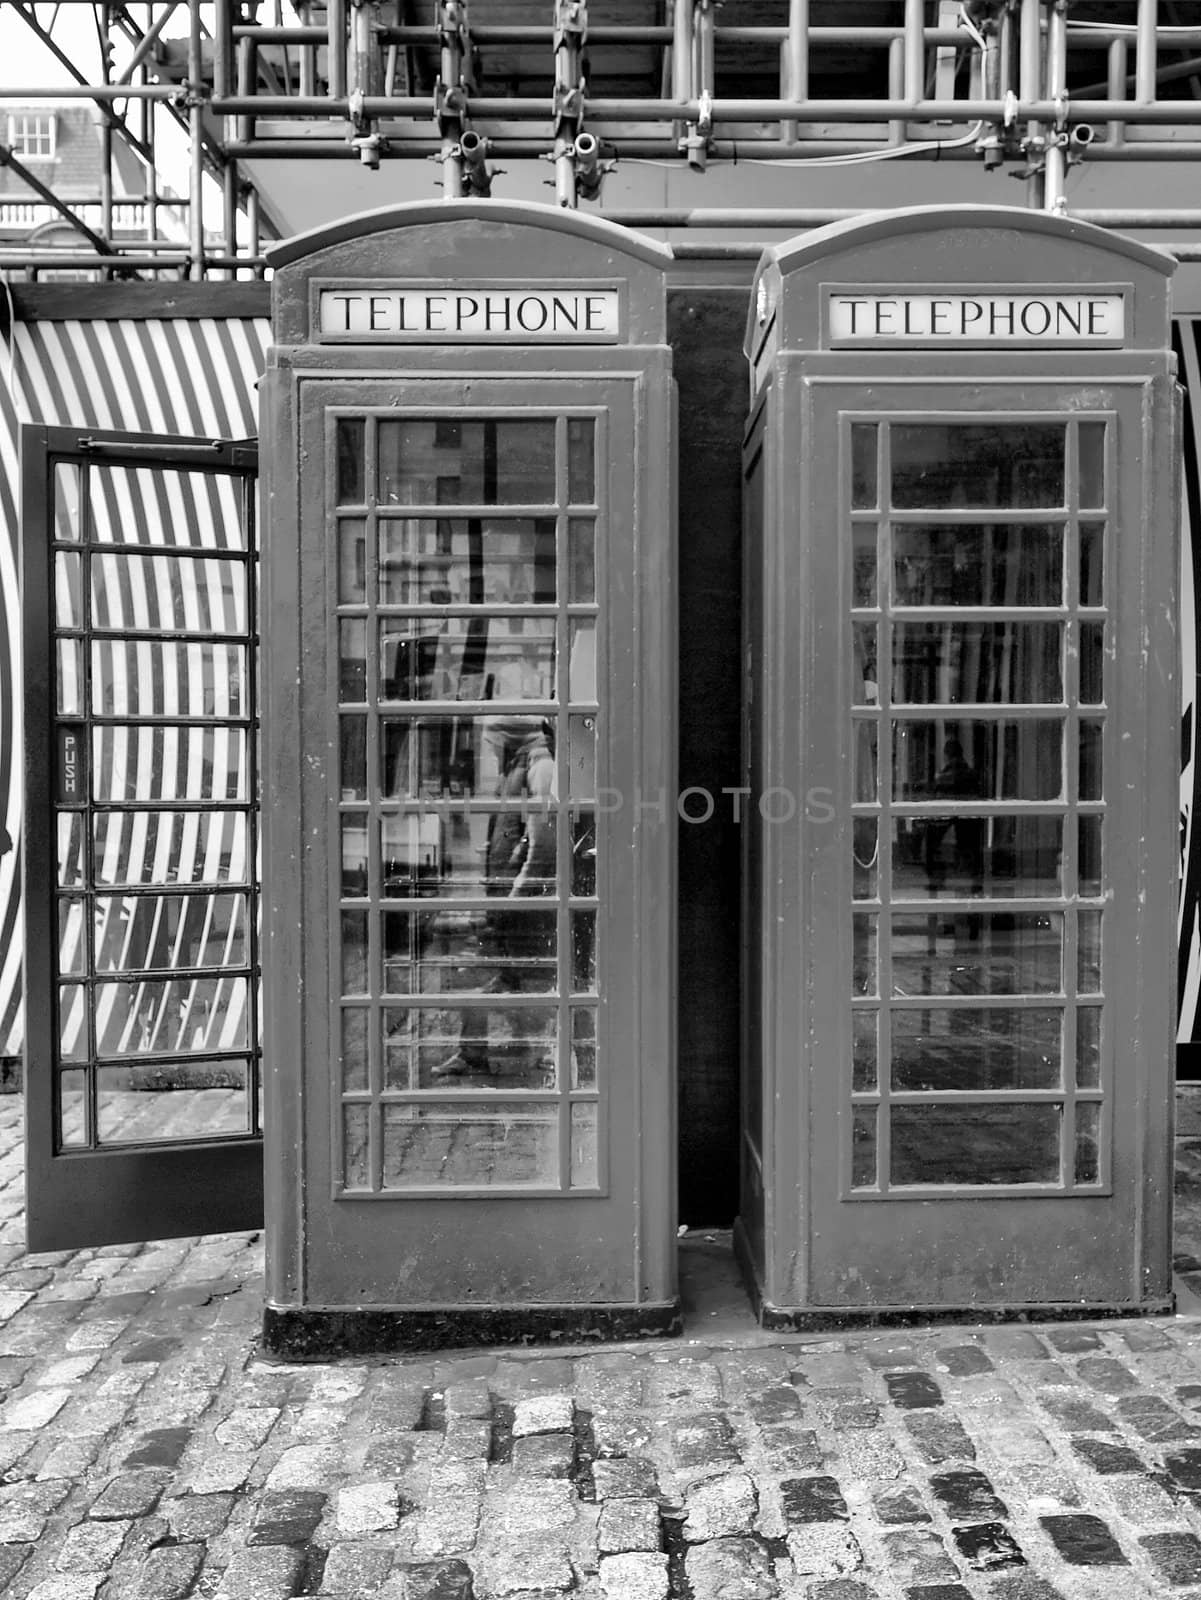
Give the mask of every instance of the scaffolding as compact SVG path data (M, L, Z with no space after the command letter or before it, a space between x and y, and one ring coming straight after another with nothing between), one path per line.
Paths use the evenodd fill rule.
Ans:
M1201 24L1183 20L1198 7L1166 0L899 0L595 0L474 0L475 23L466 0L298 0L286 14L280 0L156 0L140 5L78 0L3 0L72 76L72 84L0 91L7 102L82 100L100 109L105 176L94 218L55 195L6 143L0 158L79 233L78 246L50 251L19 243L0 247L0 270L34 277L49 270L92 268L98 276L228 279L263 274L263 244L275 235L264 161L424 162L443 196L489 195L499 161L546 161L559 205L604 204L604 179L624 161L653 161L699 174L739 159L807 166L907 158L1005 165L1023 179L1026 205L1064 213L1066 174L1078 162L1201 161ZM632 227L801 229L856 211L716 206L604 212ZM1113 228L1201 229L1201 209L1073 211ZM144 192L120 199L141 206L138 237L116 227L112 160L118 142L136 156ZM100 74L87 72L60 43L61 18L87 5L102 41ZM187 196L166 196L159 149L164 118L184 128L190 152ZM164 237L165 210L186 219L185 237Z

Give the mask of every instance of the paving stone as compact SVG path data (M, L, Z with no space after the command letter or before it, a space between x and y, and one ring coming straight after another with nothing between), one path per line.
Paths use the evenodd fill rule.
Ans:
M1073 1449L1097 1472L1104 1475L1147 1471L1146 1463L1129 1447L1104 1440L1076 1437L1071 1440Z
M1049 1392L1039 1394L1039 1402L1068 1433L1101 1433L1117 1431L1115 1422L1091 1402L1073 1395L1065 1395Z
M478 1591L489 1600L500 1600L533 1591L555 1594L565 1593L573 1588L575 1579L572 1563L562 1543L548 1538L532 1538L527 1535L477 1550L472 1560Z
M405 1600L472 1600L473 1583L471 1569L463 1560L447 1560L408 1564L402 1570L402 1592Z
M461 1459L487 1459L491 1451L492 1433L492 1422L483 1419L453 1418L448 1421L443 1438L443 1453L449 1456ZM536 1436L531 1439L515 1441L520 1445L530 1445L543 1436ZM571 1439L570 1435L551 1435L546 1437Z
M782 1481L780 1485L784 1519L789 1526L807 1523L849 1520L847 1505L837 1482L833 1477L816 1476L811 1478Z
M601 1557L599 1565L599 1579L602 1590L609 1600L666 1600L669 1592L668 1558L665 1554L645 1553L623 1553Z
M106 1583L107 1575L103 1573L90 1573L53 1576L45 1579L28 1591L27 1600L95 1600L101 1586Z
M874 1428L880 1424L880 1409L878 1405L853 1390L839 1388L835 1389L815 1389L812 1394L813 1403L829 1427L837 1431L846 1428Z
M905 1600L974 1600L970 1592L959 1583L941 1583L939 1584L910 1587L905 1590Z
M1173 1586L1201 1583L1201 1540L1190 1532L1162 1532L1141 1537L1138 1542L1148 1553L1161 1575Z
M517 1438L513 1442L512 1465L515 1472L522 1475L552 1478L568 1478L573 1470L575 1449L573 1435L569 1433L547 1433Z
M1069 1327L1048 1330L1045 1335L1050 1344L1059 1351L1065 1353L1072 1353L1096 1350L1102 1347L1102 1342L1097 1332L1085 1327Z
M858 1354L873 1368L878 1370L908 1368L918 1369L921 1365L918 1354L910 1341L894 1335L876 1336L857 1341Z
M596 1460L591 1466L597 1499L655 1496L659 1491L656 1469L652 1461L639 1457Z
M749 1413L760 1425L786 1422L800 1415L802 1407L796 1389L790 1386L778 1385L755 1395L748 1396L746 1406Z
M1116 1410L1125 1422L1142 1437L1151 1442L1159 1442L1201 1437L1201 1429L1186 1420L1167 1402L1154 1395L1132 1395L1119 1398L1116 1402Z
M398 1485L390 1480L343 1487L336 1492L336 1517L339 1530L345 1534L367 1533L396 1528L400 1517Z
M571 1395L551 1394L543 1394L527 1397L518 1401L514 1409L513 1434L516 1439L541 1434L568 1432L572 1430L574 1418L574 1403Z
M378 1590L389 1575L393 1562L394 1553L391 1547L351 1542L333 1544L329 1550L321 1580L321 1594L345 1595L355 1600Z
M1027 1511L1050 1512L1079 1506L1081 1502L1076 1478L1065 1473L1057 1467L1042 1464L1026 1465L1015 1463L1007 1468L1006 1477L1015 1484L1027 1500Z
M889 1574L897 1583L926 1584L957 1580L959 1570L947 1554L942 1541L934 1532L927 1530L905 1530L884 1534L882 1542L887 1557Z
M151 1469L120 1474L108 1483L92 1503L87 1515L94 1520L116 1520L142 1517L151 1513L157 1506L165 1485L164 1475Z
M679 1357L651 1357L644 1369L644 1399L649 1410L684 1402L696 1406L715 1406L721 1400L721 1386L718 1374L708 1361L695 1356Z
M1120 1514L1135 1524L1153 1524L1173 1520L1176 1514L1174 1502L1159 1484L1143 1478L1115 1478L1107 1482L1106 1491Z
M916 1489L908 1485L901 1485L882 1492L875 1497L873 1504L878 1519L886 1525L924 1523L932 1520Z
M597 1410L592 1415L592 1431L594 1446L599 1457L620 1457L641 1452L650 1445L655 1430L650 1420L640 1413L619 1411Z
M845 1578L838 1578L831 1580L823 1580L807 1585L805 1592L806 1600L878 1600L877 1591L863 1582Z
M149 1430L140 1437L133 1450L123 1458L122 1465L128 1467L161 1468L173 1469L178 1466L193 1432L186 1427Z
M7 1431L37 1430L46 1427L58 1414L73 1396L73 1390L68 1387L48 1387L34 1390L27 1394L7 1400L0 1409L0 1429Z
M252 1451L209 1450L188 1469L186 1476L186 1486L193 1493L202 1494L237 1491L245 1484L257 1462L257 1453Z
M1049 1463L1055 1459L1055 1449L1042 1431L1024 1420L1013 1424L998 1424L987 1429L984 1439L988 1452L994 1457L1006 1463Z
M484 1377L478 1377L474 1379L450 1383L441 1391L442 1403L447 1419L454 1417L491 1418L493 1405L490 1385Z
M1108 1527L1101 1518L1085 1513L1057 1516L1046 1516L1038 1518L1062 1559L1070 1565L1082 1566L1127 1564L1127 1559Z
M7 1592L8 1587L28 1558L33 1552L33 1543L8 1542L0 1545L0 1594Z
M758 1495L752 1479L744 1473L735 1473L707 1480L690 1488L685 1499L686 1518L683 1527L684 1540L691 1543L751 1533L758 1508Z
M299 1593L305 1570L305 1554L291 1545L241 1549L234 1554L222 1576L217 1593L217 1600L287 1600Z
M808 1429L775 1426L762 1429L762 1446L777 1471L802 1471L814 1469L821 1466L825 1458L816 1433Z
M248 1546L287 1544L307 1545L320 1522L326 1502L326 1495L318 1490L267 1490L262 1495L255 1513L253 1526L246 1540Z
M973 1344L966 1344L941 1348L936 1351L936 1360L950 1375L958 1377L981 1374L994 1370L993 1363L987 1354L980 1346Z
M1201 1448L1192 1448L1166 1454L1164 1458L1165 1468L1170 1478L1180 1489L1191 1492L1201 1492Z
M1138 1388L1138 1380L1127 1366L1114 1358L1099 1356L1091 1356L1081 1359L1077 1364L1077 1371L1080 1377L1092 1387L1102 1392L1115 1395L1128 1393Z
M55 1568L62 1572L84 1572L107 1571L117 1556L133 1523L129 1521L100 1522L81 1523L70 1529L55 1560Z
M987 1348L1002 1358L1025 1360L1047 1359L1049 1354L1047 1348L1037 1336L1027 1330L1010 1327L998 1327L986 1330L983 1337Z
M598 1549L602 1555L633 1551L659 1551L662 1540L658 1501L641 1498L609 1498L602 1503L597 1526Z
M839 1435L837 1452L844 1476L851 1480L871 1484L898 1479L906 1472L907 1464L883 1428L874 1430L848 1430Z
M926 1409L943 1406L944 1402L941 1390L933 1378L921 1371L904 1372L885 1372L884 1379L892 1404L904 1410Z
M859 1570L863 1565L863 1553L854 1535L841 1524L813 1523L790 1529L787 1535L787 1547L798 1575L828 1578L842 1576Z
M184 1600L191 1592L193 1584L203 1564L205 1553L204 1546L197 1544L183 1544L174 1546L154 1548L145 1556L134 1594L136 1600Z
M769 1559L763 1547L750 1538L717 1538L708 1543L690 1548L685 1558L685 1576L693 1595L711 1600L773 1600L778 1590Z
M671 1452L676 1466L685 1471L696 1469L718 1471L740 1460L729 1419L719 1413L703 1413L678 1420L670 1424L668 1432Z
M280 1416L280 1408L266 1407L236 1406L214 1430L214 1438L221 1446L236 1450L255 1450L262 1446Z
M188 1494L176 1499L160 1502L159 1513L167 1519L173 1535L183 1543L195 1540L202 1541L212 1538L221 1532L228 1522L235 1502L235 1496L229 1492L201 1496Z
M1020 1569L1007 1571L990 1580L990 1600L1064 1600L1061 1591L1044 1578L1027 1570Z
M285 1450L268 1475L266 1487L274 1489L318 1487L336 1472L337 1452L333 1445L319 1445L299 1445Z
M942 1503L948 1516L954 1520L982 1520L1003 1519L1008 1517L1007 1508L995 1493L992 1484L984 1474L974 1469L964 1469L933 1475L930 1480L932 1491Z
M953 1527L952 1536L962 1557L972 1569L985 1572L1008 1566L1025 1564L1025 1559L1014 1537L1002 1523L991 1521L985 1523Z
M1166 1350L1173 1348L1172 1340L1160 1329L1151 1324L1136 1324L1117 1331L1131 1350L1137 1352L1150 1352Z
M934 1465L950 1460L973 1461L976 1457L975 1447L960 1421L952 1416L915 1414L904 1417L905 1428L924 1459Z

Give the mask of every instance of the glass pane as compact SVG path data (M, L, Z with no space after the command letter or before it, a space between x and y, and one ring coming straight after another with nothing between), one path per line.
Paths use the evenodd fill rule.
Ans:
M86 1000L87 990L81 985L61 985L58 990L59 1030L59 1054L62 1061L85 1061L89 1059Z
M574 814L572 821L572 837L573 843L571 895L581 897L593 897L596 893L596 817L590 813Z
M174 633L244 633L246 629L246 566L241 562L227 559L144 554L139 552L93 553L90 559L92 624L101 628Z
M366 800L367 796L367 717L363 715L344 715L339 718L340 747L339 764L339 777L341 800L346 801Z
M573 603L593 603L596 599L595 557L595 523L593 519L573 517L568 520L568 600Z
M59 813L57 817L57 882L60 887L72 888L82 886L84 865L83 854L84 844L83 817L78 814Z
M877 626L873 623L852 623L852 704L857 705L875 705L879 699Z
M1004 424L993 422L977 424L947 423L891 424L892 504L899 508L1013 508L1056 507L1064 504L1065 428L1062 424Z
M358 617L341 619L338 625L339 647L339 700L344 703L364 703L367 699L367 620Z
M595 716L574 714L568 718L569 739L568 758L568 789L572 800L595 800L596 794L597 733Z
M878 749L879 723L876 719L856 718L852 722L853 734L852 752L853 760L853 795L855 802L870 803L878 799Z
M383 912L383 987L386 994L472 994L509 995L554 993L557 987L557 919L555 910L543 910L504 899L486 912Z
M83 1070L66 1070L59 1073L60 1099L59 1110L58 1145L63 1148L86 1146L88 1142L88 1134L86 1117L87 1075Z
M171 881L177 885L243 883L248 881L248 819L244 812L206 810L202 812L147 811L102 813L93 818L94 882L99 887L142 886ZM78 850L78 835L73 832L72 852ZM60 824L60 861L62 833Z
M1059 1009L1038 1010L986 1007L968 1009L931 1007L917 1011L894 1011L892 1018L891 1078L893 1090L920 1091L975 1091L993 1089L1046 1089L1059 1087L1062 1081L1062 1013Z
M596 913L590 910L571 912L571 937L572 993L594 993L596 989Z
M81 537L81 500L82 470L78 465L60 462L54 465L54 486L53 490L54 522L52 537L56 540L78 542Z
M852 509L873 509L878 505L877 468L877 424L857 423L851 426L852 478Z
M573 1089L591 1089L596 1087L597 1079L596 1063L597 1047L597 1013L595 1007L573 1007L571 1014L572 1039L571 1050L572 1067L571 1084Z
M1093 1102L1076 1102L1076 1132L1074 1166L1074 1181L1079 1184L1094 1184L1100 1181L1100 1104Z
M159 800L246 800L248 792L247 748L245 731L225 726L104 726L93 727L93 796L96 801Z
M897 523L892 526L894 603L898 607L921 606L1060 606L1063 602L1063 562L1064 536L1062 524L999 524L929 525Z
M1082 801L1098 801L1103 798L1102 767L1104 723L1100 721L1082 720L1079 725L1079 755L1078 798Z
M213 1051L244 1049L248 1044L247 979L230 976L180 980L128 981L95 985L95 1023L99 1056L123 1056L144 1053L208 1053Z
M150 969L242 966L248 961L247 924L247 897L242 894L161 894L117 897L98 895L94 903L94 931L95 969L98 973L141 972Z
M1080 627L1080 683L1079 698L1081 703L1087 705L1098 705L1104 702L1103 677L1104 635L1105 628L1103 622L1081 622Z
M951 897L983 894L993 897L1059 896L1062 892L1063 818L1022 815L978 816L958 814L954 816L896 818L892 854L892 898L905 901L946 894Z
M878 821L873 817L854 817L852 825L854 871L853 876L853 895L855 899L875 899L878 893Z
M58 902L59 946L57 971L60 976L87 976L87 963L86 932L84 918L85 902L80 899L60 898Z
M483 716L381 716L381 789L386 798L442 797L517 800L527 795L545 803L555 798L554 719L514 713Z
M469 1089L555 1089L557 1076L557 1013L551 1005L524 1004L504 996L495 1004L474 1002L460 1006L433 1008L388 1007L382 1013L384 1084L388 1090Z
M342 1108L343 1120L343 1183L346 1188L371 1190L370 1168L370 1127L371 1107L364 1104L347 1104Z
M366 1008L343 1008L342 1015L341 1076L343 1092L367 1091L369 1085L369 1042L368 1029L370 1014Z
M891 1184L896 1185L1052 1184L1060 1182L1060 1105L929 1105L894 1105L891 1110Z
M1062 661L1064 625L1060 623L981 622L945 623L925 622L897 623L893 627L892 668L892 699L897 704L980 703L1057 703L1063 699Z
M877 550L878 532L875 524L856 523L852 531L852 606L857 607L874 607L877 603Z
M893 726L893 797L898 800L927 801L948 794L988 800L1058 800L1063 794L1063 722L1057 719L988 719L943 718L936 720L897 720Z
M368 835L367 816L360 813L345 814L341 819L342 865L342 895L358 897L367 895L369 882Z
M461 616L430 618L391 616L379 624L380 699L387 700L548 700L554 697L555 622L553 618L515 617L496 618Z
M1078 958L1077 991L1082 994L1096 994L1101 992L1102 952L1102 911L1080 910L1077 914L1077 942Z
M61 629L82 629L84 625L82 559L80 555L69 552L57 552L54 558L55 587L55 626Z
M856 1107L853 1114L852 1139L852 1188L874 1188L877 1184L877 1122L878 1116L877 1107Z
M873 1010L857 1010L853 1011L853 1070L852 1087L854 1092L864 1092L876 1090L878 1081L878 1013Z
M1081 522L1080 527L1080 589L1079 604L1083 606L1101 606L1104 602L1104 545L1105 523Z
M1059 993L1062 985L1063 913L1046 912L991 912L943 913L896 913L891 921L893 994L899 996L977 996Z
M436 505L555 504L555 420L449 418L422 420L382 420L378 425L378 499L381 505Z
M161 642L157 641L93 640L91 647L91 701L94 714L132 717L159 716L242 718L248 714L246 648L230 644Z
M592 618L573 618L569 623L569 677L570 697L571 703L595 703L597 698L596 619Z
M98 1068L98 1139L103 1144L180 1141L248 1133L247 1063L239 1060L196 1061L184 1064L161 1063Z
M558 1108L552 1104L491 1105L466 1103L438 1105L388 1104L383 1107L383 1187L388 1190L415 1187L455 1188L464 1186L557 1187L559 1180Z
M1076 1086L1081 1089L1099 1088L1101 1079L1101 1008L1097 1005L1076 1007Z
M366 597L366 520L345 518L339 522L338 571L338 599L341 604L365 603Z
M111 467L93 465L90 470L90 534L95 541L112 545L227 550L245 550L244 478L239 475L215 475L182 469Z
M83 641L79 639L59 637L56 642L56 704L59 715L78 716L83 712L84 672Z
M343 995L364 995L370 992L369 971L369 919L367 910L343 910L341 914L341 986Z
M337 497L340 504L362 504L365 499L365 419L361 417L343 418L336 420Z
M569 418L567 424L568 450L568 491L570 504L593 504L596 500L595 477L595 421L591 418Z
M1098 816L1085 816L1078 819L1078 893L1082 896L1096 897L1101 894L1103 863L1102 858L1102 819Z
M877 994L877 937L878 917L857 912L853 917L853 965L852 994L856 996L870 996Z
M491 518L382 520L379 527L379 597L381 605L456 605L554 603L556 599L556 521L553 516L536 518Z
M1079 422L1078 427L1079 477L1078 502L1081 508L1102 508L1105 504L1105 486L1104 461L1106 425L1102 422Z
M570 1109L571 1127L571 1162L570 1185L573 1189L596 1188L599 1182L598 1145L598 1123L599 1107L595 1102L573 1103Z

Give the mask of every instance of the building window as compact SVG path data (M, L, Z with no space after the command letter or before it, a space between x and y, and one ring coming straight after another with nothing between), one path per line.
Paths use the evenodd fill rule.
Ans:
M10 114L8 121L8 142L15 156L27 158L52 158L55 152L55 118L53 113L39 113L26 112Z

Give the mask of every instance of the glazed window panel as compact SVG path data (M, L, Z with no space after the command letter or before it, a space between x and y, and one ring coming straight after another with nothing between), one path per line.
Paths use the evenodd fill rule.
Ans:
M1066 426L1058 423L924 423L890 425L891 504L898 509L996 509L1017 510L1058 507L1065 503L1065 464Z
M892 528L894 606L898 608L967 606L1057 607L1063 604L1065 533L1063 523L973 523L956 525L898 522Z
M892 797L898 801L1028 801L1054 801L1062 799L1065 726L1061 718L1035 717L947 717L935 719L897 718L892 725Z

